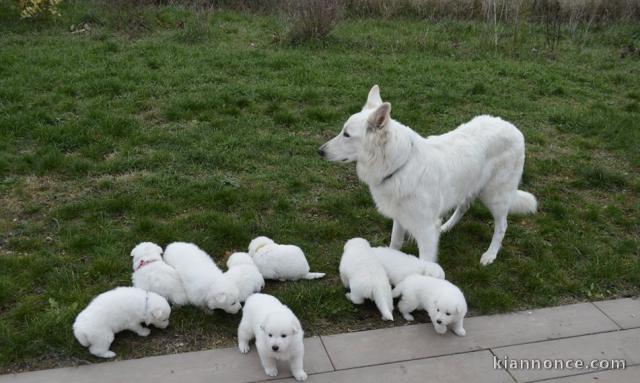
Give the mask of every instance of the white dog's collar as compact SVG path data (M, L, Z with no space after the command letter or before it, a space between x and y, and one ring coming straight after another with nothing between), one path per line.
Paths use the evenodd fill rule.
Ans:
M146 262L143 260L142 259L135 270L136 271L137 271L143 267L147 265L155 262L159 260L155 259L156 260L153 260Z
M411 158L410 154L405 162L393 171L387 175L383 177L381 183L380 181L380 185L384 184L384 183L395 175L403 169L407 164ZM410 150L412 150L414 145L412 140L411 142L411 146Z

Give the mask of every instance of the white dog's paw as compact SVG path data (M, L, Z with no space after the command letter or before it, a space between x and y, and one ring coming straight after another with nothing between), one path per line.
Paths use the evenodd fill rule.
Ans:
M265 368L265 374L271 377L276 377L278 375L278 371L277 368Z
M96 353L93 355L103 358L113 358L116 356L115 352L111 351L104 351L106 352Z
M463 328L459 328L461 329L454 329L453 331L456 335L461 336L465 336L466 334L466 330Z
M497 254L494 254L487 252L483 254L480 261L481 265L486 266L492 263L496 258Z
M307 379L308 375L303 371L299 371L297 372L293 372L293 374L294 378L298 381L304 381Z
M438 325L434 325L434 328L437 333L443 335L441 334L445 334L447 332L447 328L446 326Z
M415 319L411 314L407 313L403 313L403 318L407 321L413 321Z
M140 336L144 337L148 336L151 332L152 331L148 328L143 328L141 329L136 331L136 333Z
M238 346L239 352L243 354L245 354L249 352L250 351L250 347L248 343L240 343Z

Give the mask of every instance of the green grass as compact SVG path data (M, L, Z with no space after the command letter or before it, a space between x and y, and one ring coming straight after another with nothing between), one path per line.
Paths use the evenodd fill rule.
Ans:
M303 247L314 270L328 272L325 280L267 284L266 292L276 295L299 315L308 336L383 326L373 305L357 307L346 301L337 271L342 245L350 237L363 236L376 245L387 244L392 224L377 213L366 188L356 178L354 167L325 163L314 153L319 145L338 132L347 116L361 107L371 84L380 83L383 99L392 102L394 117L425 135L443 133L479 114L490 113L514 122L527 139L527 159L522 188L538 196L541 212L531 217L513 217L496 263L480 268L479 258L491 241L491 218L484 208L475 204L454 230L441 238L439 259L449 278L465 291L472 316L640 293L640 176L640 57L619 54L629 43L639 45L640 26L618 25L597 29L579 41L564 38L554 52L545 48L542 28L530 24L515 44L506 36L496 51L482 23L445 21L434 23L411 20L353 20L342 22L326 41L292 46L271 41L283 29L275 18L220 11L200 18L178 9L162 8L149 16L156 21L152 30L134 36L113 30L100 14L79 9L59 23L14 22L11 12L0 16L0 320L0 372L97 361L75 342L70 329L75 316L96 294L131 281L130 249L139 242L194 241L222 264L229 252L245 249L253 236L264 235ZM239 317L217 312L211 316L190 307L174 310L171 326L144 339L131 334L120 334L112 347L121 358L200 349L232 344ZM67 26L88 20L95 23L90 33L70 34ZM174 26L186 18L185 30ZM414 243L404 249L416 253Z

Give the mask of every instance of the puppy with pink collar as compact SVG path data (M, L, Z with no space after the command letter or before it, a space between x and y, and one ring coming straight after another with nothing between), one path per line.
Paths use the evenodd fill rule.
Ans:
M145 290L157 293L162 296L175 305L184 305L188 303L188 298L181 279L177 271L171 266L164 262L162 257L163 251L161 247L151 242L144 242L137 245L131 252L131 256L133 259L133 271L132 280L133 286Z

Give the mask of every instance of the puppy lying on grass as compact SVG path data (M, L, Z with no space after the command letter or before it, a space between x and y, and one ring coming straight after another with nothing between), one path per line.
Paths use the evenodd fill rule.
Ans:
M144 242L137 245L131 252L131 257L133 257L133 267L132 282L133 286L149 291L152 291L164 297L172 303L178 305L184 305L188 303L188 299L181 279L177 271L172 267L164 262L162 255L163 251L161 247L151 242Z
M392 320L393 302L391 288L387 274L384 268L380 262L376 257L368 241L361 238L353 238L345 244L344 249L339 268L341 280L344 286L350 289L350 292L346 294L346 297L355 304L362 304L366 298L374 301L384 320Z
M232 254L227 261L227 266L228 270L224 274L235 283L239 291L239 298L240 302L244 302L252 294L261 291L265 284L264 279L251 257L247 253L237 252Z
M303 332L300 322L290 309L273 296L265 294L253 294L247 300L243 309L243 315L238 330L238 348L241 353L248 353L250 349L249 343L255 336L258 353L265 372L268 376L274 377L278 375L277 360L289 361L291 372L295 379L299 381L306 381L307 375L303 368L304 347L303 340Z
M165 249L164 257L166 262L177 270L182 281L190 303L209 310L220 309L232 314L237 313L241 308L239 300L239 292L234 282L224 275L208 254L192 243L174 242Z
M465 336L466 332L463 326L463 321L467 311L467 305L463 294L460 289L448 281L427 276L417 275L410 275L397 285L393 291L393 298L403 295L397 307L407 321L411 321L415 318L409 313L418 309L423 309L427 311L434 327L435 331L440 334L446 333L447 327L451 327L453 332L460 336Z
M109 350L115 334L124 330L131 330L141 336L146 336L150 334L150 329L142 326L141 323L152 324L160 329L168 327L171 310L166 299L158 294L133 287L119 287L96 296L89 304L77 317L73 325L74 335L80 344L89 348L91 354L103 358L112 358L117 355Z
M420 259L416 257L388 247L374 247L373 252L384 268L391 284L395 286L408 276L415 274L430 276L441 279L445 278L444 270L436 263Z
M292 245L279 245L269 238L262 236L251 241L248 251L254 262L265 279L270 279L283 281L287 280L312 279L316 279L324 277L326 273L312 273L303 252L299 247Z

